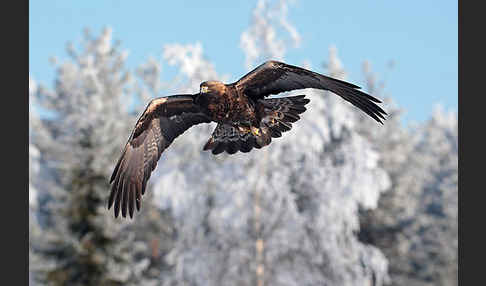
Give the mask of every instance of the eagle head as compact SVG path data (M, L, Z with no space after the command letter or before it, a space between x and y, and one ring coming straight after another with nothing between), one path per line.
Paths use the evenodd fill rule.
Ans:
M213 94L217 95L222 94L224 93L226 88L225 84L219 81L206 81L200 84L200 93L201 95L208 94Z

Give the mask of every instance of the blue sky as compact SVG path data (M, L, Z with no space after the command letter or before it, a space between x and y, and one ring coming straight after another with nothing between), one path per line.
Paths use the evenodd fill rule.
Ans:
M327 58L329 45L335 45L339 56L348 72L348 80L363 87L364 82L362 66L364 60L368 60L380 79L386 80L386 91L405 111L404 122L423 121L429 117L436 103L440 103L447 110L457 111L458 77L458 34L457 1L311 1L297 0L289 6L288 19L296 27L302 38L300 47L287 50L286 61L291 64L300 64L305 60L310 60L315 71L324 72L321 65ZM29 73L35 80L51 87L56 72L48 60L51 55L61 59L67 58L65 47L68 41L79 43L83 28L87 27L98 34L104 26L112 27L114 39L120 40L123 48L129 51L127 66L132 69L146 60L150 55L160 60L163 45L171 43L187 44L199 42L203 45L205 57L215 64L218 73L231 75L234 81L246 72L244 65L244 55L239 46L241 32L249 26L255 1L135 1L105 0L101 1L29 0ZM396 64L392 70L387 70L387 65L391 60Z

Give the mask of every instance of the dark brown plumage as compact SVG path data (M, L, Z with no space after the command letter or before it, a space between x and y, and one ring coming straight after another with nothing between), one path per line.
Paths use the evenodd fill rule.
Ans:
M108 208L114 205L114 213L117 218L121 209L123 218L128 213L132 218L135 208L140 211L142 195L145 191L147 182L162 153L173 141L178 136L194 125L202 123L217 122L216 129L202 149L211 150L214 155L226 151L229 155L239 151L248 152L255 148L259 149L271 143L271 138L281 137L282 133L290 130L293 123L300 119L300 114L306 111L305 105L310 101L305 95L277 98L265 98L271 95L296 89L313 88L331 91L359 108L381 124L386 112L376 104L381 101L359 90L358 86L322 75L302 68L275 61L268 61L253 70L234 83L226 84L216 81L207 81L200 84L200 93L156 98L149 103L137 122L116 165L110 180L111 192L108 201Z

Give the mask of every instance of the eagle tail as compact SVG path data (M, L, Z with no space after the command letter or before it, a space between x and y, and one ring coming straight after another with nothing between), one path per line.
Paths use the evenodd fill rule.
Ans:
M205 145L203 150L212 150L212 153L215 155L219 154L225 151L229 154L233 154L239 151L244 152L249 152L253 148L261 148L258 144L257 139L252 132L252 128L241 126L236 126L228 124L219 123L216 127L211 136Z
M291 130L292 124L300 119L300 114L306 111L305 105L311 100L304 98L305 94L296 96L288 97L265 99L259 100L257 104L257 110L261 119L260 127L227 124L219 123L202 150L212 150L212 153L216 155L226 151L229 155L240 151L245 153L250 151L254 148L259 149L271 143L271 137L276 138L281 137L283 132Z

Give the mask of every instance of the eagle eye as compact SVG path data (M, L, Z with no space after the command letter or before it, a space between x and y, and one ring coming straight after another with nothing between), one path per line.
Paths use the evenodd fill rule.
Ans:
M207 93L208 91L208 86L201 86L200 91L200 93Z

